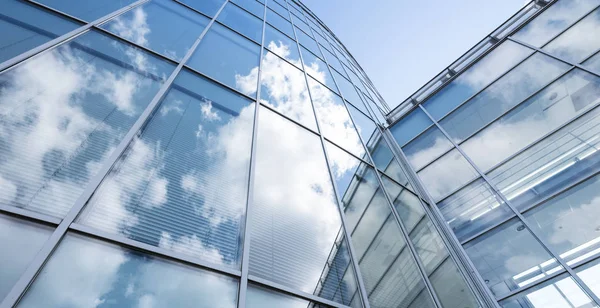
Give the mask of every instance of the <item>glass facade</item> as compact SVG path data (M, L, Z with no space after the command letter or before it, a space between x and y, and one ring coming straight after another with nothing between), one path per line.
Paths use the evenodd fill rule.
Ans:
M533 1L397 108L391 110L353 56L323 22L298 0L119 0L70 2L62 0L5 0L0 3L0 175L0 245L0 302L2 307L166 307L441 307L600 307L600 236L598 137L600 106L600 42L598 38L600 0Z

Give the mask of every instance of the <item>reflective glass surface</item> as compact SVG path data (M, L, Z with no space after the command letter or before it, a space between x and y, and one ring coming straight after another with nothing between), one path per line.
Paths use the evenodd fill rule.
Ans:
M328 67L324 61L317 57L311 52L305 48L301 46L300 48L303 61L304 59L304 70L312 77L316 80L325 85L330 89L337 93L338 91L335 83L330 72Z
M297 308L302 308L313 307L314 304L302 299L284 294L255 285L249 283L248 287L246 303L246 307L251 308L278 308L282 307Z
M599 273L600 268L599 263L600 263L600 259L596 259L596 260L575 269L576 273L581 279L592 291L596 296L600 296L600 271Z
M430 162L441 156L453 147L452 143L448 139L436 126L432 126L422 134L410 142L402 148L409 162L415 170L419 170L425 166Z
M210 20L203 16L194 12L175 2L167 0L154 0L141 6L135 8L122 15L120 15L101 26L103 28L115 34L139 45L150 49L175 60L181 60L208 24Z
M267 9L266 17L266 21L270 24L290 37L295 38L294 31L292 24L281 16L270 9Z
M349 80L348 80L340 74L334 70L332 70L338 86L344 99L350 102L352 105L360 107L362 103L362 100L359 95L356 89ZM363 108L363 113L367 111Z
M393 155L392 151L384 140L379 132L377 132L367 145L375 166L381 171L398 183L399 183L412 190L411 184L409 182L405 172Z
M183 3L191 7L212 18L218 11L225 1L223 0L179 0Z
M350 113L356 128L360 135L364 143L369 143L372 138L375 138L375 132L379 133L378 132L374 122L359 110L348 104L347 106L349 113Z
M316 42L308 35L307 34L300 30L296 29L296 33L298 42L303 46L320 58L323 58L321 54L320 50Z
M350 303L348 298L331 297L332 292L322 292L319 284L329 272L326 268L331 255L341 254L340 257L349 258L345 249L334 252L344 237L341 225L339 210L328 171L321 143L317 136L268 110L261 107L259 114L256 166L256 176L254 180L254 194L252 218L250 233L251 241L250 246L249 273L308 293L314 293L345 304ZM343 284L342 279L338 275L336 285Z
M255 0L229 0L232 2L239 5L241 7L252 13L256 16L262 19L264 16L264 5Z
M597 9L591 13L575 25L546 45L543 49L562 58L563 59L577 63L582 61L600 48L600 39L596 34L600 29L600 9Z
M258 67L261 47L219 24L215 23L204 37L187 64L191 67L219 81L248 95L252 96L256 96L257 85Z
M600 73L600 53L597 53L591 57L582 64L586 65L584 66L598 73L599 71Z
M600 5L600 0L562 0L555 3L520 30L514 36L515 38L535 46L540 47L564 30L570 25L583 16L595 7Z
M518 106L466 141L461 146L467 155L483 170L488 169L547 133L559 127L573 117L583 112L600 101L600 79L583 71L573 70Z
M184 70L178 77L157 112L94 194L78 221L107 232L116 233L145 243L188 255L227 267L238 268L240 257L240 239L243 235L242 218L245 213L254 107L250 101L205 79Z
M334 54L327 49L323 49L322 48L325 59L331 67L338 71L339 72L343 72L342 64L341 63Z
M428 111L434 119L439 119L452 110L471 96L475 94L533 52L533 51L516 43L509 41L505 41L463 73L427 100L423 105Z
M591 308L598 307L583 291L570 276L564 274L559 276L500 302L501 307L506 308L552 308L575 307L580 307Z
M152 99L172 70L173 66L147 53L97 32L88 32L67 43L42 54L0 74L0 132L0 182L0 204L21 207L58 217L64 217L91 179L104 163Z
M216 20L243 34L257 43L261 45L262 37L262 31L263 21L253 16L232 3L228 3L218 17Z
M267 6L271 9L276 12L284 18L288 20L289 20L289 14L287 10L284 6L280 4L275 1L271 0L272 1L267 1Z
M169 261L75 234L67 234L54 252L20 302L17 307L95 307L107 305L123 307L236 307L238 282L234 279Z
M70 20L22 1L14 0L6 0L0 2L0 32L3 36L0 36L0 63L1 63L38 46L79 27L80 25Z
M300 55L297 43L282 33L271 26L267 24L265 30L264 46L274 53L287 60L302 70L302 64L300 59Z
M301 71L269 51L265 51L262 61L260 87L261 85L261 102L271 107L281 113L315 131L317 131L317 127L305 77L302 71Z
M414 138L432 124L431 120L429 118L420 108L416 108L394 125L390 127L390 131L394 137L397 142L399 146L404 146L408 142Z
M443 307L458 307L473 308L480 307L471 291L459 272L455 264L451 258L446 258L444 262L429 276L430 281Z
M102 17L127 6L136 1L137 0L108 0L104 1L84 0L79 1L59 0L39 0L38 2L45 5L70 15L84 20L88 22L91 22Z
M477 173L464 157L455 148L429 165L417 173L426 188L434 200L438 201L471 180L477 177Z
M561 270L562 266L556 262L534 237L519 219L514 218L464 245L465 250L490 289L498 297L504 295L515 289L530 285L549 275Z
M292 21L295 26L300 29L309 36L312 36L311 30L308 24L302 19L301 19L294 15L292 15Z
M308 84L313 102L320 125L320 129L324 136L338 145L357 156L362 157L365 152L364 148L360 140L354 125L341 98L313 79L309 77Z
M0 302L9 293L13 286L19 279L30 263L42 247L53 231L51 227L38 224L0 214L0 245L3 251L0 255Z

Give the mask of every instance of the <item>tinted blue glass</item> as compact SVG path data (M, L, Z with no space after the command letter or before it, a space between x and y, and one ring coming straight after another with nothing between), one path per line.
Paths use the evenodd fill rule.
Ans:
M246 303L246 307L253 308L278 308L282 307L297 308L301 308L312 307L312 303L302 299L279 293L272 290L249 284L248 287Z
M288 20L289 20L289 14L286 8L280 4L275 1L268 1L267 4L268 7L279 14L281 16Z
M269 9L267 9L266 17L266 21L270 24L290 37L294 38L294 33L293 28L291 23L273 11Z
M375 138L376 128L375 123L361 112L357 109L350 105L347 105L348 109L351 115L355 125L364 142L368 144L372 138Z
M136 1L137 0L108 0L104 1L86 0L75 1L65 0L39 0L38 2L53 8L89 22L93 21L120 9Z
M0 34L0 63L12 58L24 52L34 48L59 36L77 28L79 24L58 16L58 15L41 9L22 1L14 0L0 1Z
M165 61L106 35L95 32L88 32L65 44L59 46L0 74L0 129L3 133L0 139L0 178L2 179L0 201L3 205L22 207L60 217L64 216L96 173L151 101L174 67Z
M314 54L303 47L300 47L305 66L304 67L305 71L311 76L334 91L339 92L332 77L329 69L325 62L315 56Z
M589 59L587 60L583 63L586 67L595 71L596 72L600 72L600 53L597 53Z
M169 0L155 0L142 6L137 7L124 14L117 17L102 25L103 28L114 33L139 45L146 47L166 56L180 61L208 24L209 20L205 17L192 11L177 3Z
M303 31L310 36L312 36L310 28L306 22L302 21L304 20L295 16L292 16L292 21L295 26Z
M88 203L84 213L77 219L83 224L166 249L184 253L220 265L235 268L239 267L240 251L239 243L242 236L241 219L245 212L247 184L254 107L249 99L184 70L178 77L156 113L136 140L106 178Z
M264 16L264 12L265 6L255 0L231 0L231 2L238 4L238 5L262 19Z
M421 109L417 108L400 120L400 121L390 128L392 134L400 146L404 145L432 124L431 120L427 116Z
M359 95L356 89L351 82L334 70L333 74L337 84L340 89L341 93L345 100L349 101L352 105L357 106L361 106L362 100Z
M600 41L594 33L597 33L600 29L600 9L596 9L583 19L546 45L543 49L560 57L560 58L570 62L579 63L595 52L600 48Z
M212 18L218 11L220 7L224 4L225 0L181 0L182 3L184 3L206 15Z
M264 46L274 53L287 60L296 66L302 69L302 64L300 60L300 55L297 43L293 40L279 31L267 24L265 30L265 35Z
M221 25L215 23L202 40L187 64L193 68L248 95L255 96L257 88L257 79L260 50L259 46Z
M259 44L262 42L262 28L263 22L235 5L229 2L218 16L217 20L235 30L245 35Z
M393 154L385 141L379 132L376 132L375 136L371 140L368 145L369 151L373 160L374 164L380 171L385 172L385 174L393 179L397 182L407 187L412 190L412 188L404 171L400 166L398 162L394 159Z
M312 38L302 31L297 29L296 28L296 33L298 41L301 45L305 47L320 58L323 58L317 44Z
M339 72L344 72L341 62L338 60L336 56L327 49L323 49L323 53L325 57L325 58L330 66Z
M238 283L235 279L170 261L75 234L67 234L19 303L17 307L103 307L107 306L120 307L236 307Z
M409 162L415 170L419 170L427 164L443 154L453 147L452 143L446 137L436 126L431 127L425 132L415 139L411 141L402 148Z

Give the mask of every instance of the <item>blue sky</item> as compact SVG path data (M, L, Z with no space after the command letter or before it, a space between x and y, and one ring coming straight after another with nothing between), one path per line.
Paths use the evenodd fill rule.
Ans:
M346 46L365 70L377 88L392 108L406 98L512 15L525 4L525 0L482 1L478 0L432 0L428 1L410 0L301 0L316 14L321 18Z

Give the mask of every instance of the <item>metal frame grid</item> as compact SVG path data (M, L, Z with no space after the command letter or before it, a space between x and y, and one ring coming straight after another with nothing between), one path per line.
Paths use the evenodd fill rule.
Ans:
M477 239L515 217L532 235L536 240L563 268L529 285L516 289L502 296L494 297L498 302L531 289L563 274L568 273L582 290L596 305L600 305L600 299L580 277L576 274L575 270L600 258L593 256L570 265L550 246L523 216L524 213L543 204L600 173L597 171L573 182L544 198L528 205L519 211L494 183L486 175L517 156L545 140L553 134L586 115L590 111L598 107L600 103L593 104L585 107L584 111L530 143L526 146L486 170L479 168L460 146L469 139L493 123L545 89L553 83L575 69L600 77L599 73L580 64L599 53L600 49L591 53L578 63L573 62L543 50L543 48L600 7L596 5L538 48L511 36L544 11L560 0L546 2L533 1L492 33L502 33L503 38L494 40L494 44L470 62L435 86L433 90L429 90L433 85L429 83L414 94L406 101L414 105L402 104L388 114L388 121L393 125L416 109L420 109L432 123L421 132L403 145L398 144L387 127L384 131L386 140L392 145L395 156L409 173L417 188L431 206L427 207L436 223L459 254L466 267L475 271L474 279L482 282L481 276L477 272L462 245ZM542 54L571 66L566 70L545 84L539 89L508 110L504 111L488 123L457 143L439 123L446 117L461 106L468 103L475 97L536 53ZM437 120L422 106L424 102L451 81L467 70L504 41L510 41L530 49L532 53L509 68L502 74ZM487 184L511 211L510 216L499 221L463 241L458 240L447 223L437 205L467 186L480 180ZM455 189L435 202L418 176L417 173L455 149L462 155L477 174L475 178ZM401 147L420 137L432 127L436 127L450 142L452 146L416 171L410 164ZM479 44L451 65L448 70L455 66L481 45ZM530 6L544 5L544 7L524 18ZM491 296L491 291L487 287L481 292L486 292ZM483 42L497 36L491 34ZM420 96L420 100L414 100L414 96Z

